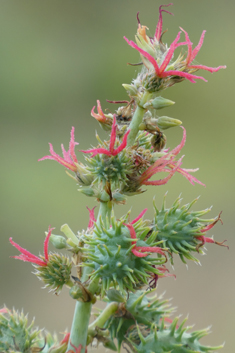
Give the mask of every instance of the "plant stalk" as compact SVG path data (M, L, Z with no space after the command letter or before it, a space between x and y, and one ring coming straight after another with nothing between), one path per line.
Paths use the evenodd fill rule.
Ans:
M87 302L77 301L76 303L72 325L70 333L70 338L66 352L69 352L69 350L74 351L74 346L78 348L80 344L82 346L81 353L85 353L86 344L87 344L88 327L91 313L92 302ZM109 227L110 223L112 207L112 201L104 201L99 203L100 205L97 224L98 223L102 222L105 227ZM88 280L90 272L90 268L86 267L85 266L81 280L82 283ZM93 294L97 291L98 281L94 281L97 283L91 283L89 287L89 291ZM100 321L102 325L102 317ZM112 306L116 308L115 304Z
M109 304L108 304L104 310L103 310L99 316L93 323L89 325L88 330L88 334L92 336L96 335L95 334L95 329L96 327L103 328L103 327L108 319L117 311L118 307L118 303L117 302L113 302Z
M147 91L145 91L136 109L131 121L129 129L130 129L130 132L128 136L127 143L127 147L134 145L136 137L139 131L139 126L142 122L146 109L143 108L143 105L150 99L151 95L152 94Z

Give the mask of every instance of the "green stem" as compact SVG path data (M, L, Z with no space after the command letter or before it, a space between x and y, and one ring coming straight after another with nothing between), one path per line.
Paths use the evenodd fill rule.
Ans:
M113 302L107 305L107 306L102 312L99 316L93 323L89 325L88 330L88 335L94 336L96 334L95 329L96 327L103 328L103 327L108 319L117 311L118 307L118 303L117 302Z
M102 222L103 224L106 228L109 228L111 220L112 202L113 201L100 201L100 206L98 215L97 219L97 223L99 227L100 226Z
M69 352L69 350L74 351L74 347L70 345L73 344L77 349L81 343L82 346L81 353L85 353L85 349L87 342L88 327L91 313L92 303L93 302L87 302L77 301L76 303L73 320L71 329L70 334L70 338L66 352ZM93 294L96 292L99 280L95 281L93 281L90 285L88 289ZM84 282L88 279L89 275L90 274L85 272L82 277L80 281Z
M67 353L69 350L74 351L74 347L70 345L73 344L77 349L81 343L82 346L81 353L85 353L85 349L87 342L87 337L89 321L91 313L92 303L90 302L85 302L77 301L76 303L73 321L71 330L69 343L67 349Z
M143 105L150 99L151 95L152 94L146 91L145 91L136 109L131 121L130 128L129 126L130 132L128 136L127 144L127 148L128 147L132 146L135 142L136 137L139 131L139 126L141 123L143 119L146 109L143 108Z
M81 353L85 353L85 349L87 342L88 328L90 316L91 314L92 302L85 302L77 301L76 303L73 321L72 324L70 336L70 340L67 348L67 352L70 350L74 351L72 344L78 348L81 343L82 347ZM112 203L111 201L100 201L100 207L98 217L98 222L97 220L98 226L102 222L106 228L109 227L111 219ZM81 282L85 282L89 277L90 272L90 268L85 267L82 278L81 277ZM96 292L99 280L95 280L97 281L92 282L89 287L89 291L93 294Z

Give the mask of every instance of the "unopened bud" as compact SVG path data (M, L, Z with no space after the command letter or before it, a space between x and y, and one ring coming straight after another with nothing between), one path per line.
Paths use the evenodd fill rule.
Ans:
M89 184L90 186L94 179L93 177L88 171L85 167L84 165L80 164L76 164L77 170L77 179L80 184L88 186Z
M138 92L137 88L133 85L127 84L122 84L122 85L127 92L130 96L137 96Z
M95 195L95 193L93 189L89 187L83 187L79 189L78 190L78 191L86 195L87 196L91 197Z
M157 123L160 129L164 130L169 128L172 127L178 126L182 124L182 122L180 120L172 118L166 116L162 116L157 119Z
M50 239L50 241L55 248L58 249L63 249L67 247L66 239L62 236L51 234Z
M72 240L74 244L75 243L77 246L79 241L78 239L71 229L67 224L63 224L65 225L62 225L60 229L62 233L63 232L67 238Z
M112 196L113 196L113 200L118 203L120 202L121 203L126 201L126 197L122 194L118 192L114 192Z
M77 300L78 299L84 298L83 297L84 294L82 288L77 284L76 284L70 289L69 293L72 298Z
M159 96L152 100L151 104L152 108L157 109L161 109L175 104L175 102L168 99L162 98L164 97ZM145 103L148 104L148 103L149 102ZM145 105L144 107L146 108Z

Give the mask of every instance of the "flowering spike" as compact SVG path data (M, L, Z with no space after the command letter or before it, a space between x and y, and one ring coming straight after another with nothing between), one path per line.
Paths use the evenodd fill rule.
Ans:
M61 146L63 154L63 158L54 152L54 151L53 147L51 143L49 143L50 148L49 150L51 154L43 157L37 161L43 161L41 160L49 159L54 160L66 167L66 168L71 170L75 172L77 171L77 165L76 167L77 160L74 149L76 145L78 145L74 138L74 127L72 127L71 134L70 142L68 151L65 150L63 144Z
M144 50L142 49L132 41L129 41L124 35L124 38L130 46L131 46L135 49L137 49L140 53L141 54L148 59L153 66L155 70L156 76L160 78L163 78L171 76L177 76L185 78L189 80L190 82L195 83L195 79L201 79L206 82L208 81L204 78L200 76L194 75L190 73L176 70L165 70L165 69L173 55L174 50L180 45L183 45L187 43L180 43L176 44L175 40L172 44L174 45L169 49L171 49L169 54L170 55L166 57L166 62L163 61L163 62L160 69L158 65L158 64L154 57ZM179 34L176 38L177 39L179 35Z

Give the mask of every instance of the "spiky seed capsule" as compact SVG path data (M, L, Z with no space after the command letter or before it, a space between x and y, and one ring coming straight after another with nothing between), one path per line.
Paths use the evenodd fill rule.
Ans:
M50 254L49 257L49 261L47 262L47 266L39 266L35 265L36 271L35 273L39 278L41 280L45 283L45 287L51 287L51 290L56 291L54 292L59 293L62 289L62 288L66 283L70 281L70 277L72 266L70 259L62 255L56 254Z
M118 187L120 183L126 183L127 179L127 174L131 172L132 166L129 159L125 153L122 152L115 156L108 156L103 154L98 154L92 158L85 158L89 166L88 169L90 173L94 176L94 182L102 183L102 185L105 185L107 181L112 183L116 187Z
M159 327L152 327L152 331L148 336L146 330L143 331L140 327L137 326L138 335L137 337L136 329L130 332L128 339L134 351L140 353L162 353L166 352L177 353L188 353L213 352L223 347L222 346L212 347L204 346L200 344L199 339L204 336L208 334L208 330L204 330L188 333L186 328L181 325L176 329L178 320L176 318L168 328L165 327L164 324Z
M191 203L180 207L181 198L177 198L170 209L166 209L164 203L165 203L165 199L161 210L160 211L155 207L156 214L155 214L153 230L157 231L157 235L156 240L163 241L162 246L168 248L172 254L178 254L183 262L186 263L186 259L192 260L196 262L200 261L192 255L192 252L202 252L200 246L202 241L197 238L203 235L203 230L205 227L205 222L211 223L215 221L215 219L205 220L198 218L201 216L209 212L210 208L203 211L193 212L188 211L191 207L198 199L193 200ZM173 257L170 258L173 264Z
M113 217L112 222L112 227L107 230L102 225L100 229L96 226L92 235L84 236L86 240L84 240L87 245L87 255L88 263L84 262L82 266L86 266L93 267L94 271L92 272L90 277L91 279L100 278L101 284L101 294L104 295L105 291L112 287L118 286L120 291L124 293L127 289L133 291L136 287L140 285L142 286L148 284L147 280L151 275L151 273L161 273L154 267L165 262L165 257L153 258L149 256L143 257L138 257L132 253L133 245L134 247L128 228L122 224L124 222L117 222ZM143 240L138 240L137 246L151 246L151 244L146 244Z
M150 328L152 323L158 324L163 315L169 315L173 309L170 309L167 300L163 301L155 296L150 298L146 296L146 291L141 291L139 290L134 293L129 293L129 297L125 304L121 303L116 315L112 316L107 322L105 327L109 329L112 339L117 338L119 347L124 342L126 342L126 338L127 332L133 332L133 327L137 328L136 327L136 323L142 327L148 335L150 332ZM140 336L137 336L138 341Z
M0 314L0 352L13 352L17 351L25 353L31 352L31 347L37 342L40 331L37 329L33 329L34 321L28 326L28 319L26 314L25 316L22 310L21 314L13 309L12 311L8 310L8 313L4 315Z

